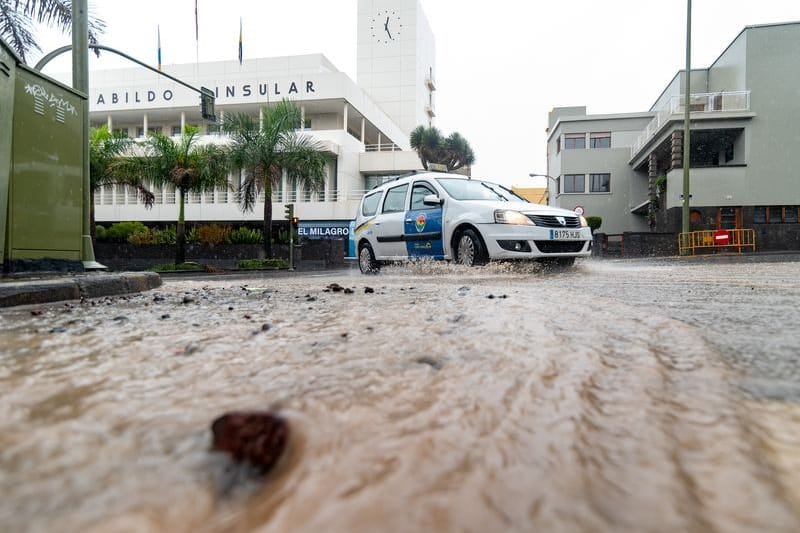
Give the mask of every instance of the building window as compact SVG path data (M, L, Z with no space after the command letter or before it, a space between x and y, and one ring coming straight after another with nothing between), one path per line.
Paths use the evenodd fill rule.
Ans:
M310 118L305 118L304 121L303 125L304 129L311 129L312 127L312 122Z
M563 177L563 193L585 193L585 174L565 174Z
M794 206L790 207L784 207L784 223L789 224L794 224L798 223L798 212L797 207Z
M140 127L137 127L137 137L140 138L144 136L144 129L142 126L138 126Z
M565 134L565 138L564 149L585 149L586 147L585 140L586 142L585 133L571 133L569 134Z
M595 193L610 193L610 173L601 173L599 174L590 174L590 192Z
M171 135L174 136L180 136L182 132L181 133L181 128L178 124L178 126L172 126L171 129Z
M559 136L556 140L556 153L560 153L561 149L561 139Z
M594 149L595 148L611 148L611 132L600 132L598 133L590 133L590 147Z
M754 208L753 220L754 224L765 224L767 221L767 207L758 206Z
M126 137L130 136L127 128L115 128L113 131L114 134L120 135Z

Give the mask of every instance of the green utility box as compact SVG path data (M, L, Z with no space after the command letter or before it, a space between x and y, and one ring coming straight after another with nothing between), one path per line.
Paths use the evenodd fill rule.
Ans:
M84 106L88 105L86 96L26 66L4 42L0 39L0 246L4 267L18 261L39 260L81 264L84 138L83 134Z

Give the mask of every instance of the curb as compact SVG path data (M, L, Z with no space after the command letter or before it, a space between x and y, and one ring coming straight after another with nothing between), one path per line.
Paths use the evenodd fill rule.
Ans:
M109 274L103 273L83 275L70 278L28 281L17 281L0 283L0 308L47 303L69 300L126 294L145 291L159 287L162 283L161 277L157 273L149 272L138 272L136 273L119 273Z

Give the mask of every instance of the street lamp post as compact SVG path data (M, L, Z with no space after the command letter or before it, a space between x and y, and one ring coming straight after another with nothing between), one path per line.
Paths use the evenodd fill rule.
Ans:
M558 194L558 179L551 176L547 174L534 173L530 173L528 177L542 177L546 178L554 183L556 188L556 194ZM550 189L548 185L548 205L552 205L550 203L551 194L550 196L549 192Z
M88 96L89 92L88 53L88 11L87 0L74 0L72 4L72 84L74 89ZM83 198L81 259L86 270L94 270L105 269L103 265L95 261L93 246L90 234L90 202L92 202L91 187L89 173L89 105L88 100L83 110L83 126L82 130L83 142Z
M682 233L688 233L690 229L690 134L690 88L691 66L691 0L687 0L686 56L685 84L684 121L683 158L682 230Z

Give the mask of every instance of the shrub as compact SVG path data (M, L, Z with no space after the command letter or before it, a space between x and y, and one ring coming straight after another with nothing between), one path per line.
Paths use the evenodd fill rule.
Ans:
M165 228L160 230L152 230L152 242L155 244L160 244L171 245L176 244L177 240L176 230L175 226L169 226Z
M203 244L216 245L228 242L232 230L231 226L215 224L205 224L197 226L197 231L199 242Z
M148 228L141 222L119 222L111 225L108 229L104 231L104 240L116 242L127 242L129 237L134 233L142 233L149 232Z
M277 237L274 242L282 244L288 244L290 235L289 233L290 229L281 227L283 228L278 228ZM295 229L292 236L294 243L299 243L299 235L297 230Z
M127 242L136 246L151 244L153 243L153 236L149 229L145 228L144 230L137 230L127 237Z
M149 271L158 272L190 271L205 271L206 267L195 262L186 262L184 263L176 264L172 263L152 265L148 269Z
M273 268L288 268L288 262L281 259L251 259L247 260L238 261L237 267L241 269L250 269Z
M103 241L107 239L106 235L107 231L105 227L101 225L96 225L95 232L96 230L96 239L99 241Z
M200 242L199 232L198 231L197 226L193 226L187 229L186 234L186 243L191 244L199 244Z
M258 244L262 242L262 234L259 230L250 228L245 226L242 226L230 232L229 239L230 244Z
M602 222L602 218L598 216L586 216L586 220L592 232L593 233L601 227Z

